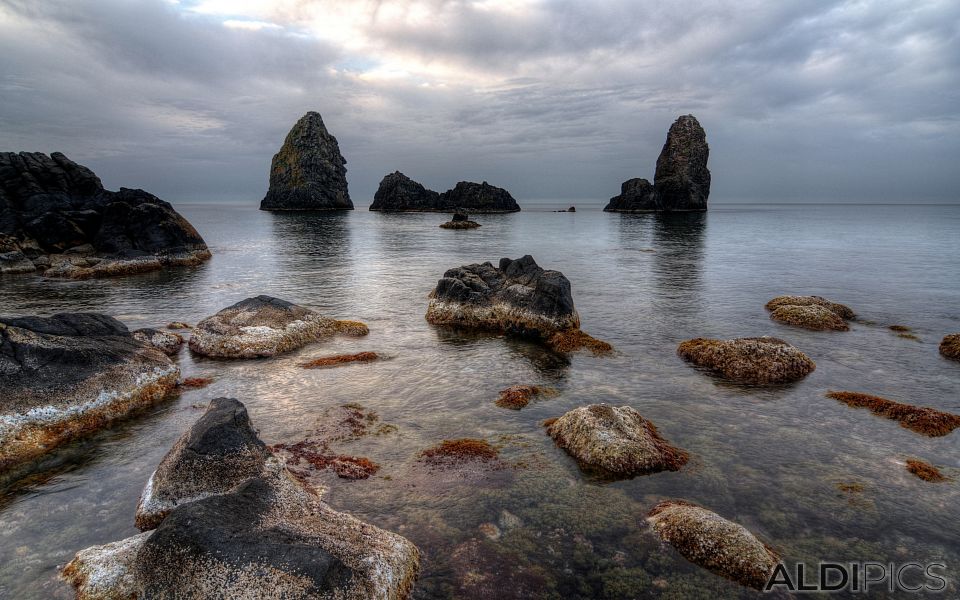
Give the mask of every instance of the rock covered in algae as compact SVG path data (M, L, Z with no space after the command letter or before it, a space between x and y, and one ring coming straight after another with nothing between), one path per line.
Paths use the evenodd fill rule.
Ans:
M560 448L564 449L586 469L615 477L630 477L663 471L677 471L688 461L688 452L673 446L661 436L654 425L629 406L616 407L606 404L594 404L573 409L552 422L547 428L547 432Z
M352 335L366 335L367 329L364 324L351 321L339 321L322 316L311 310L270 296L261 295L236 303L201 321L192 331L189 343L190 349L200 354L220 358L251 358L272 356L296 349L322 338L341 333Z
M36 316L12 318L0 317L0 473L18 464L28 462L75 438L94 432L131 413L159 401L175 388L179 373L177 366L163 353L135 338L123 323L109 316L97 313L63 313L47 317Z
M211 256L208 247L195 228L166 202L142 190L123 188L116 192L104 189L101 180L89 169L56 152L49 155L37 152L0 152L0 274L44 271L44 276L80 279L138 273L173 266L191 266L199 264Z
M152 328L143 328L131 332L134 338L144 343L152 346L171 356L177 354L182 347L184 340L180 334Z
M958 361L960 361L960 333L956 334L951 334L944 337L939 346L939 350L940 354L947 358Z
M282 146L272 159L268 192L261 203L260 209L270 211L297 210L338 210L355 208L349 196L346 174L346 160L341 154L336 138L329 133L319 113L311 110L298 120L286 137Z
M925 461L917 459L908 459L906 462L906 467L908 471L924 481L933 482L941 482L947 479L937 467Z
M835 399L855 408L867 408L876 415L898 421L903 427L931 437L938 437L947 435L960 426L960 415L945 412L929 407L921 407L897 402L873 395L858 392L842 391L830 391L825 396Z
M735 382L760 385L786 383L798 380L815 370L815 363L801 351L783 340L771 337L756 337L725 340L698 338L682 342L678 348L678 355L684 359L714 372L724 378Z
M850 308L842 304L832 302L819 296L778 296L767 303L765 307L771 312L770 319L794 326L814 330L825 330L846 331L850 329L845 320L854 318L855 314Z
M277 598L403 599L410 596L419 568L419 551L406 539L333 510L321 500L316 491L299 483L268 453L257 461L240 464L242 472L228 472L238 463L222 462L219 475L209 468L192 477L199 486L186 488L175 484L167 492L193 494L193 498L182 497L152 530L116 543L84 549L63 569L63 576L75 586L79 599L108 598ZM218 398L211 406L208 420L200 419L165 460L175 470L191 470L196 463L182 450L201 439L207 456L234 456L230 448L262 448L239 401ZM259 460L260 470L252 476L246 476L252 465ZM220 490L225 480L237 480L237 485ZM151 481L155 489L168 484L156 478ZM202 490L202 481L207 480L211 489Z
M658 503L649 513L647 519L661 540L670 544L688 560L717 574L752 588L762 589L769 579L780 560L779 555L743 526L728 520L705 508L683 501L675 500Z
M540 396L552 396L557 394L556 390L552 388L536 385L531 385L521 384L511 386L500 391L498 398L495 403L498 407L519 410L527 405L534 398Z
M426 318L430 323L505 332L535 339L553 346L552 337L566 344L559 351L572 351L582 347L590 347L587 341L597 341L579 330L579 315L575 309L569 280L561 272L541 269L530 255L517 259L502 258L496 268L490 262L463 266L448 270L432 292ZM555 334L565 334L555 338Z

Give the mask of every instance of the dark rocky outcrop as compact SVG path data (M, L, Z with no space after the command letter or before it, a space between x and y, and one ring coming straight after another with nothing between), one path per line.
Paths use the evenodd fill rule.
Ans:
M260 206L261 210L273 211L296 210L334 210L355 208L349 196L346 175L346 161L340 152L336 138L328 132L319 113L311 111L307 113L295 124L286 137L283 146L272 158L269 189Z
M83 549L63 570L64 577L74 585L79 599L108 598L204 598L208 597L287 598L400 599L409 597L419 569L419 551L403 537L367 524L327 506L316 491L294 478L257 438L242 404L233 399L219 398L212 401L207 413L180 439L151 478L143 498L163 498L164 509L145 518L142 498L137 525L156 528L119 542Z
M629 406L616 407L606 404L596 404L573 409L549 424L547 431L557 444L575 458L584 469L608 477L625 478L664 471L677 471L688 461L688 452L673 446L661 436L654 425Z
M136 339L124 324L109 316L95 313L65 313L47 317L0 318L0 472L37 458L68 441L96 431L137 410L159 401L176 386L179 370L165 354Z
M440 200L441 205L450 209L462 208L475 213L500 213L520 211L520 207L510 193L504 189L490 185L486 182L479 183L461 181L452 189L442 194Z
M657 160L653 185L647 179L635 178L624 182L621 187L621 194L612 198L604 210L612 212L687 211L702 211L707 209L711 178L707 165L709 153L705 132L693 115L685 115L678 118L669 129L666 141Z
M325 317L307 308L265 295L261 295L238 302L201 321L192 331L189 346L192 351L207 356L219 358L247 358L268 357L299 348L307 344L338 333L349 335L365 335L369 332L364 324L351 321L339 321Z
M815 363L801 351L783 340L771 337L758 337L727 340L700 338L685 341L680 344L677 351L680 357L697 365L708 369L725 379L740 383L759 385L787 383L803 378L815 369Z
M374 197L374 201L370 207L370 211L441 211L440 194L427 188L398 171L385 176L381 181Z
M455 212L452 216L451 220L440 225L441 228L450 229L471 229L480 227L480 224L470 220L468 214L464 212Z
M498 268L489 263L467 265L448 270L431 294L426 319L434 324L505 332L541 341L561 352L568 352L583 348L590 348L596 352L599 345L610 347L579 330L579 316L574 307L570 284L561 272L541 269L530 255L515 260L501 258Z
M685 501L676 500L659 503L649 512L647 520L661 540L672 545L686 559L719 575L755 589L763 589L780 560L779 554L765 544L743 526L728 520L707 509Z
M373 211L451 212L462 210L477 213L504 213L520 211L520 207L508 191L486 183L460 182L452 189L440 194L428 189L398 171L384 177L374 197L374 201L369 208Z
M60 153L1 152L0 157L0 274L42 271L49 277L87 278L142 272L178 265L197 265L211 256L204 241L194 228L166 202L142 190L123 188L116 192L105 190L99 178L89 169L72 161Z

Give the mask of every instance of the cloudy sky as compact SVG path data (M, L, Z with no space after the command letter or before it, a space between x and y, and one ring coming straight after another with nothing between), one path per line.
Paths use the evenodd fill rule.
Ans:
M0 0L0 150L62 151L95 170L109 187L141 187L171 201L258 201L266 191L270 158L293 123L307 110L319 110L348 160L350 192L358 206L368 204L382 175L397 169L441 192L460 180L485 180L508 189L519 199L608 199L630 177L650 177L667 129L679 114L694 113L705 128L711 148L712 201L803 201L958 202L960 193L960 2L912 0L867 1L791 0L554 0Z

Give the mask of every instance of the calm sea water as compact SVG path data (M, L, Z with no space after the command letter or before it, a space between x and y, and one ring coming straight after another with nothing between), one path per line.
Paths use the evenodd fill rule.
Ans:
M213 376L210 388L187 392L118 427L58 452L29 478L10 484L0 502L0 598L71 598L56 573L79 549L132 535L136 500L151 471L210 398L227 395L244 401L265 442L297 441L310 432L325 409L347 403L364 404L397 431L338 445L340 452L370 457L383 467L375 477L355 482L328 478L330 504L411 538L425 554L418 598L491 597L604 598L741 598L755 594L702 570L657 543L643 521L648 508L663 498L693 500L745 525L781 552L787 561L945 561L953 587L960 577L960 434L930 439L823 396L830 388L862 391L960 413L960 365L939 357L936 346L945 333L960 332L960 206L715 206L707 215L611 215L583 204L577 214L554 213L532 207L518 214L476 217L484 226L472 231L443 231L437 214L268 214L248 206L178 205L209 243L215 257L202 267L98 281L62 282L21 275L0 280L0 313L18 315L90 310L112 313L132 328L198 320L250 295L269 294L311 307L333 317L364 320L372 332L366 339L335 339L271 360L224 362L192 357L186 349L177 359L185 376ZM569 277L584 330L616 346L612 358L579 354L564 360L530 344L497 336L471 336L435 329L424 320L428 294L447 267L525 254ZM684 470L611 483L588 478L543 432L540 421L593 401L633 406L694 458ZM817 371L795 385L762 389L725 384L690 368L674 355L677 344L688 337L780 336L811 355ZM851 305L861 318L848 333L809 332L772 323L763 307L769 298L783 293L818 294ZM480 437L500 445L508 468L495 474L458 477L426 473L416 461L417 452L445 438ZM516 412L494 406L498 390L515 383L545 384L560 392ZM303 370L297 365L310 357L369 350L387 355L388 361L324 370ZM907 473L902 462L915 456L939 465L954 481L928 484ZM921 340L900 338L886 327L908 325ZM487 538L491 522L503 532L497 541ZM863 492L842 492L844 483L862 484Z

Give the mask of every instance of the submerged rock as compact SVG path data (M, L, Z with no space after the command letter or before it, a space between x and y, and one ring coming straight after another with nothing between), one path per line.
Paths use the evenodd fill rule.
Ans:
M908 459L906 462L906 467L908 471L922 480L930 482L941 482L947 479L938 468L928 462L916 459Z
M660 435L653 423L645 419L635 410L629 406L616 407L605 404L596 404L573 409L551 423L546 430L559 447L567 451L584 468L608 476L623 478L665 471L678 471L689 459L687 452L671 445Z
M498 407L519 410L526 406L533 398L541 396L549 397L558 394L555 389L547 387L535 385L514 385L502 390L501 390L495 403Z
M269 189L260 206L261 210L273 211L294 210L334 210L355 208L349 196L346 175L346 161L341 154L336 138L328 132L320 114L311 110L297 121L286 137L283 146L272 158Z
M480 224L470 220L468 214L464 212L455 212L452 217L451 220L440 225L441 228L452 229L468 229L477 228L481 226Z
M426 319L436 325L446 325L504 332L528 337L548 343L556 333L568 334L561 341L594 339L579 331L579 316L574 307L569 281L561 272L541 269L530 255L514 260L502 258L497 268L490 263L468 265L448 270L432 292ZM585 344L568 343L562 351L571 351Z
M210 257L210 252L201 236L170 204L142 190L122 188L118 191L105 190L99 178L89 169L72 161L60 153L0 152L0 275L44 271L45 276L81 279L135 273L182 265L197 265Z
M771 312L770 319L794 326L814 330L824 330L847 331L849 327L845 320L854 318L855 314L850 308L842 304L835 303L818 296L778 296L767 303L765 308Z
M647 179L637 178L628 180L621 185L621 194L612 198L604 210L611 212L690 211L706 211L710 188L711 176L707 166L709 151L704 130L693 115L685 115L678 118L669 129L666 141L657 160L653 185Z
M149 328L144 328L132 331L132 336L139 341L152 346L170 356L175 355L179 352L184 342L183 337L177 333Z
M452 189L440 194L427 188L398 171L383 177L369 210L378 211L454 212L460 209L476 213L502 213L519 211L520 207L510 193L503 189L486 183L460 182Z
M680 357L697 365L711 370L723 378L736 382L756 385L787 383L803 378L815 369L815 363L802 352L785 341L770 337L757 337L726 340L699 338L686 341L680 344L677 352Z
M316 493L296 480L266 451L250 425L242 404L233 399L216 399L207 413L185 434L160 465L173 477L159 477L159 468L143 494L171 498L172 507L152 530L123 541L82 550L63 570L64 577L77 589L78 598L229 597L264 598L268 597L364 599L371 598L400 599L409 597L419 569L419 551L403 537L367 524L327 506Z
M354 363L367 363L375 361L381 358L378 354L374 352L367 351L353 354L343 354L313 359L300 365L303 368L310 369L334 367Z
M387 175L382 179L374 196L374 200L370 207L371 211L441 211L440 194L427 188L398 171Z
M893 401L877 396L858 392L840 391L830 391L825 396L835 399L855 408L868 408L876 415L898 421L901 426L931 437L937 437L947 435L960 426L960 415L948 413L927 407L920 407Z
M939 346L939 350L940 354L949 359L960 361L960 333L956 334L951 334L944 337Z
M166 355L136 339L124 324L109 316L96 313L64 313L46 317L0 318L0 472L37 458L70 440L92 433L129 414L159 401L176 386L180 371Z
M779 555L743 526L728 520L707 509L684 501L675 500L658 503L649 513L647 519L661 540L670 544L689 561L750 588L762 589L769 579L780 560Z
M350 335L365 335L368 331L364 324L351 321L339 321L322 316L309 309L270 296L263 295L246 299L222 310L198 323L192 332L189 344L191 350L203 355L220 358L247 358L268 357L299 348L316 340L339 333Z

